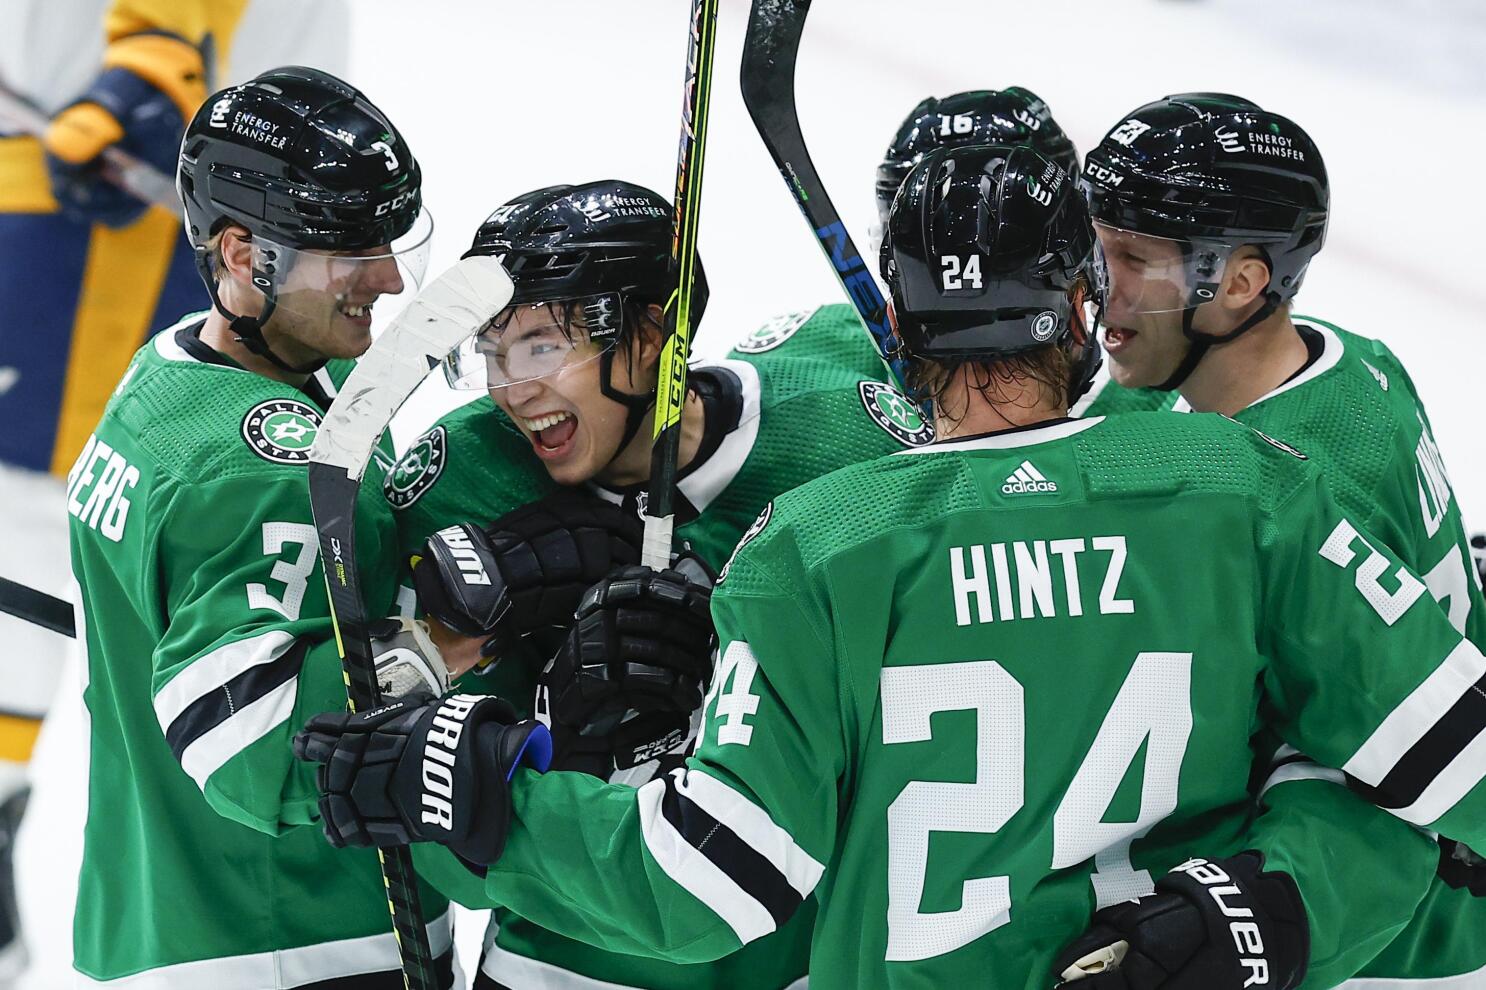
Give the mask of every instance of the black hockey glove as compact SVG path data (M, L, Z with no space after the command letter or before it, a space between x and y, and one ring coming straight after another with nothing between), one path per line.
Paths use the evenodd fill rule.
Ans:
M638 563L643 526L635 514L582 492L564 490L510 512L483 529L467 523L440 530L426 541L412 576L422 609L456 631L468 637L490 637L485 650L491 656L508 640L541 628L570 625L583 592L617 566Z
M1451 888L1468 890L1475 897L1486 897L1486 859L1467 846L1441 836L1439 840L1440 854L1438 873L1441 879Z
M716 639L710 613L712 574L697 557L685 553L668 569L658 572L643 566L622 567L586 591L567 639L539 679L535 711L553 730L555 768L577 770L609 778L615 770L626 770L664 756L683 752L691 737L693 715L700 707L711 676Z
M1262 985L1268 990L1288 990L1300 984L1308 964L1309 936L1304 907L1292 877L1280 871L1263 871L1263 854L1247 851L1223 860L1189 859L1156 882L1156 893L1105 908L1094 914L1092 928L1061 951L1053 966L1054 985L1087 990L1233 990Z
M545 772L551 756L551 739L545 727L531 720L519 721L510 704L494 696L454 694L430 702L398 701L359 715L346 712L317 714L294 739L295 756L318 765L319 807L325 834L333 846L398 846L420 841L438 841L470 863L485 865L495 862L503 850L510 820L509 778L522 763Z

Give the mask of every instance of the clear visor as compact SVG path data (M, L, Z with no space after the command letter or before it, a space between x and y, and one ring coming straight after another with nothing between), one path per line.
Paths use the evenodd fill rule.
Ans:
M1200 305L1215 298L1234 245L1212 240L1179 240L1138 233L1094 221L1097 238L1095 266L1100 283L1098 287L1111 317L1117 319L1119 314L1174 312Z
M569 299L516 304L502 310L444 360L446 381L456 389L491 390L538 379L593 361L616 345L622 322L621 298L616 292Z
M366 332L387 325L417 293L426 273L433 226L432 217L422 210L408 232L388 245L342 252L296 248L256 236L251 243L254 286L270 298L280 319L290 317L302 328L317 326L332 330L337 327Z

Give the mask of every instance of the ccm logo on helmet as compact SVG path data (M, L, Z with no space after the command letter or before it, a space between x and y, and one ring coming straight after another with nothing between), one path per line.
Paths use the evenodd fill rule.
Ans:
M1243 892L1220 867L1204 859L1192 859L1177 866L1171 872L1183 872L1203 885L1225 918L1234 919L1253 919L1253 909L1243 904ZM1242 986L1265 985L1269 983L1269 967L1260 929L1252 920L1229 920L1230 933L1239 954L1240 965L1250 972Z
M1085 167L1085 173L1096 181L1109 186L1117 187L1123 182L1124 176L1089 160Z
M374 215L380 217L400 207L417 195L417 190L410 190L402 193L391 200L380 204L376 207Z

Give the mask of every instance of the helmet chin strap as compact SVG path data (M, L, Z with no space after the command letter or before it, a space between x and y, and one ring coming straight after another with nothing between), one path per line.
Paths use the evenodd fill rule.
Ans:
M604 396L626 407L626 419L624 432L616 452L623 452L635 437L643 425L646 415L653 407L655 398L654 393L636 395L620 391L612 385L612 370L614 357L618 351L618 347L612 347L600 355L600 389Z
M1069 390L1067 396L1067 403L1070 408L1088 392L1099 369L1104 364L1103 348L1099 345L1097 332L1102 314L1096 311L1092 326L1083 326L1084 339L1081 352L1075 359L1070 372ZM1078 314L1082 323L1082 314Z
M324 367L328 360L323 358L300 368L290 365L273 352L262 334L263 325L271 318L277 304L271 276L255 268L252 272L254 283L266 297L263 311L256 317L235 314L226 308L219 295L216 279L210 265L207 248L196 248L197 267L207 287L215 309L231 322L229 328L235 339L250 352L267 360L279 369L291 374L312 374Z
M1165 381L1152 387L1160 391L1173 391L1185 382L1212 346L1231 342L1266 319L1276 311L1279 301L1277 296L1266 289L1263 305L1233 330L1225 334L1215 335L1193 329L1193 321L1197 306L1189 306L1182 311L1182 331L1190 344L1180 364Z

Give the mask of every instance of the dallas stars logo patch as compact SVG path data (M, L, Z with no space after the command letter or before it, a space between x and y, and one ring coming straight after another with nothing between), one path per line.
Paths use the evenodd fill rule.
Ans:
M404 509L415 503L435 482L441 474L446 460L447 440L444 426L437 426L418 439L387 474L383 484L384 494L390 505L396 509Z
M717 583L721 583L726 577L733 562L740 551L763 531L772 517L773 505L771 500L765 506L759 515L743 534L726 563L718 574Z
M891 386L876 381L861 381L858 386L860 398L869 417L884 430L906 446L919 446L934 441L934 430L932 424L925 421L907 398Z
M788 314L773 318L738 341L734 348L737 352L749 354L761 353L782 345L809 319L813 311Z
M321 422L321 414L308 403L292 399L276 399L260 403L249 410L242 423L241 432L245 441L254 453L268 461L286 464L302 464L308 462L310 450Z

